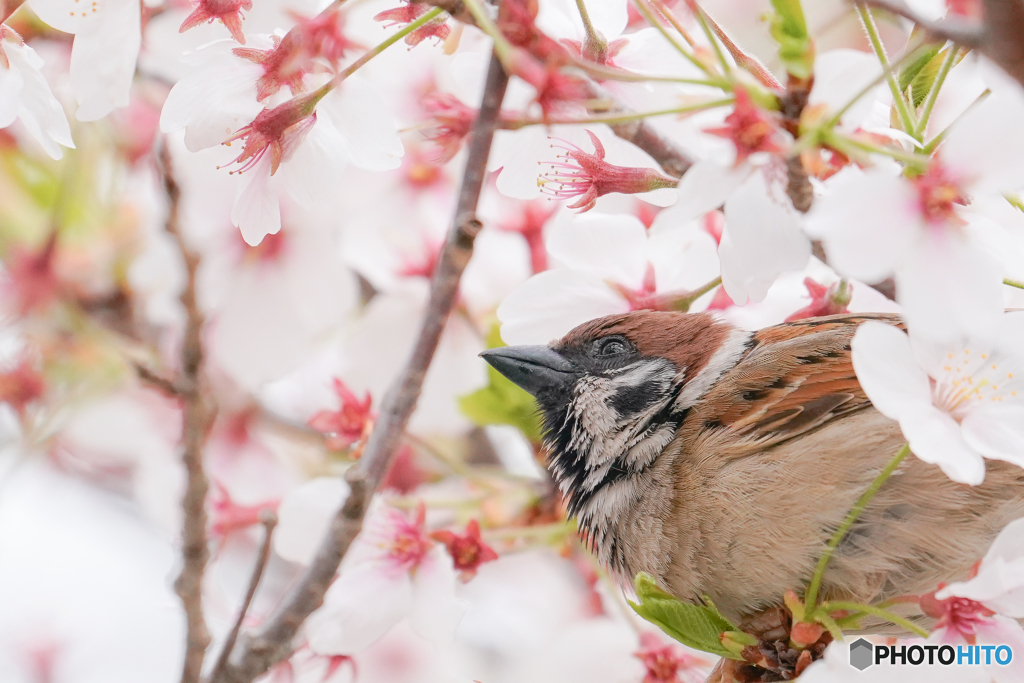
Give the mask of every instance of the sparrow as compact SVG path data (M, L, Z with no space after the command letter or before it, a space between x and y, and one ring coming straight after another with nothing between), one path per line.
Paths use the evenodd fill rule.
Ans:
M829 540L863 492L906 441L897 423L876 411L857 380L851 358L851 341L859 324L870 319L904 327L894 315L836 315L791 322L751 332L736 327L712 314L639 311L587 321L548 346L515 346L492 349L481 355L497 370L535 397L544 423L548 467L588 548L623 583L644 571L680 600L698 602L706 595L733 624L751 623L780 604L787 590L802 595ZM942 583L965 578L1005 524L1024 515L1024 468L989 460L984 483L975 487L953 482L935 466L909 456L880 489L836 550L823 578L821 598L867 603L932 592ZM909 606L904 614L926 626L929 619ZM879 623L871 633L900 633Z

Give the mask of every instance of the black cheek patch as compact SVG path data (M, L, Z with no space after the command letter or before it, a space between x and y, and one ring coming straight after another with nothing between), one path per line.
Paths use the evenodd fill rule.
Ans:
M610 400L610 404L619 416L623 416L637 413L645 409L653 402L651 398L660 399L664 390L663 382L656 380L652 380L636 385L629 385L619 388Z

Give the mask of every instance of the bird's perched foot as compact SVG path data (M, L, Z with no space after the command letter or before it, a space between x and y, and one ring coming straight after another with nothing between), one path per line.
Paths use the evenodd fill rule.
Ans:
M795 634L791 614L785 607L779 606L763 611L742 624L741 630L757 638L759 643L744 648L741 653L745 661L722 659L708 677L705 683L770 683L795 680L812 662L821 658L832 639L831 633L814 627L810 634L804 627L814 625L798 624ZM796 641L809 640L808 636L814 637L813 641L800 646Z

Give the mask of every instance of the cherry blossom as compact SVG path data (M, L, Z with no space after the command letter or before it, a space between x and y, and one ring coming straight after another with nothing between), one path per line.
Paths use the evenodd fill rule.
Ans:
M1021 535L1024 530L1024 520L1017 520L1007 525L1000 533L981 562L974 577L967 581L954 583L922 598L921 606L925 613L938 619L930 640L953 644L1009 645L1016 654L1024 645L1024 630L1016 620L1024 616L1024 603L1021 598L1024 585L1020 579L1021 549ZM997 683L1009 683L1020 679L1024 671L1024 664L1015 657L1008 666L985 666L987 671Z
M605 150L598 137L588 130L587 133L594 147L594 153L588 153L572 143L555 141L552 147L561 148L565 152L556 156L557 160L549 163L549 171L541 175L538 182L543 192L557 199L577 199L568 207L586 212L595 206L597 198L610 193L637 194L676 187L677 181L648 168L632 168L613 165L605 161Z
M1001 319L1000 333L994 342L967 337L955 343L937 344L915 333L912 327L910 337L894 327L876 322L867 322L860 327L853 341L853 363L859 380L875 407L887 417L898 420L914 454L927 462L936 464L953 480L974 485L981 484L985 475L984 458L998 459L1024 466L1024 360L1018 342L1024 329L1024 313L1005 313Z
M141 16L140 3L135 0L30 0L31 7L45 23L59 30L75 35L71 56L70 69L71 84L78 104L76 118L81 121L94 121L102 118L117 108L126 106L129 102L129 93L141 44Z
M985 242L999 241L1001 228L990 218L1005 192L1024 184L1024 164L1019 163L1024 138L997 133L1011 130L1010 118L1021 109L1019 100L997 93L969 111L953 129L925 172L910 178L897 175L892 168L881 166L865 171L848 169L831 180L828 193L818 200L808 216L807 231L821 239L833 265L840 273L871 282L895 274L899 301L905 306L910 325L938 341L953 339L960 333L991 334L1003 306L998 259Z
M466 605L455 593L456 574L450 557L443 546L432 542L426 530L423 507L411 515L378 503L369 513L362 532L346 555L340 575L327 592L324 605L312 615L305 626L310 646L316 653L334 655L357 654L377 640L403 618L410 618L414 629L420 636L441 643L451 642L456 628L466 610Z
M75 147L67 120L61 105L53 95L40 69L43 65L43 61L34 50L23 42L20 36L6 25L0 24L0 128L6 128L18 118L51 158L60 159L63 155L60 145L71 148Z
M714 239L695 223L666 228L648 235L639 219L631 216L590 213L574 218L570 224L553 228L547 240L548 253L557 265L532 277L503 301L496 312L502 323L502 339L510 344L545 343L563 335L578 324L596 317L638 309L671 307L673 299L710 282L717 274Z

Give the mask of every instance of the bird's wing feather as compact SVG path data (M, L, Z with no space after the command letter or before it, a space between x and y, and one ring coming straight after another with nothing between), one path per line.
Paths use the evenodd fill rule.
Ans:
M877 320L903 327L898 316L879 314L828 316L769 327L755 333L756 346L698 402L686 419L682 429L689 443L705 439L720 440L724 449L713 449L719 456L740 457L760 451L821 426L834 419L869 406L870 402L857 380L852 364L850 344L858 325L866 320ZM746 400L735 401L739 394Z

